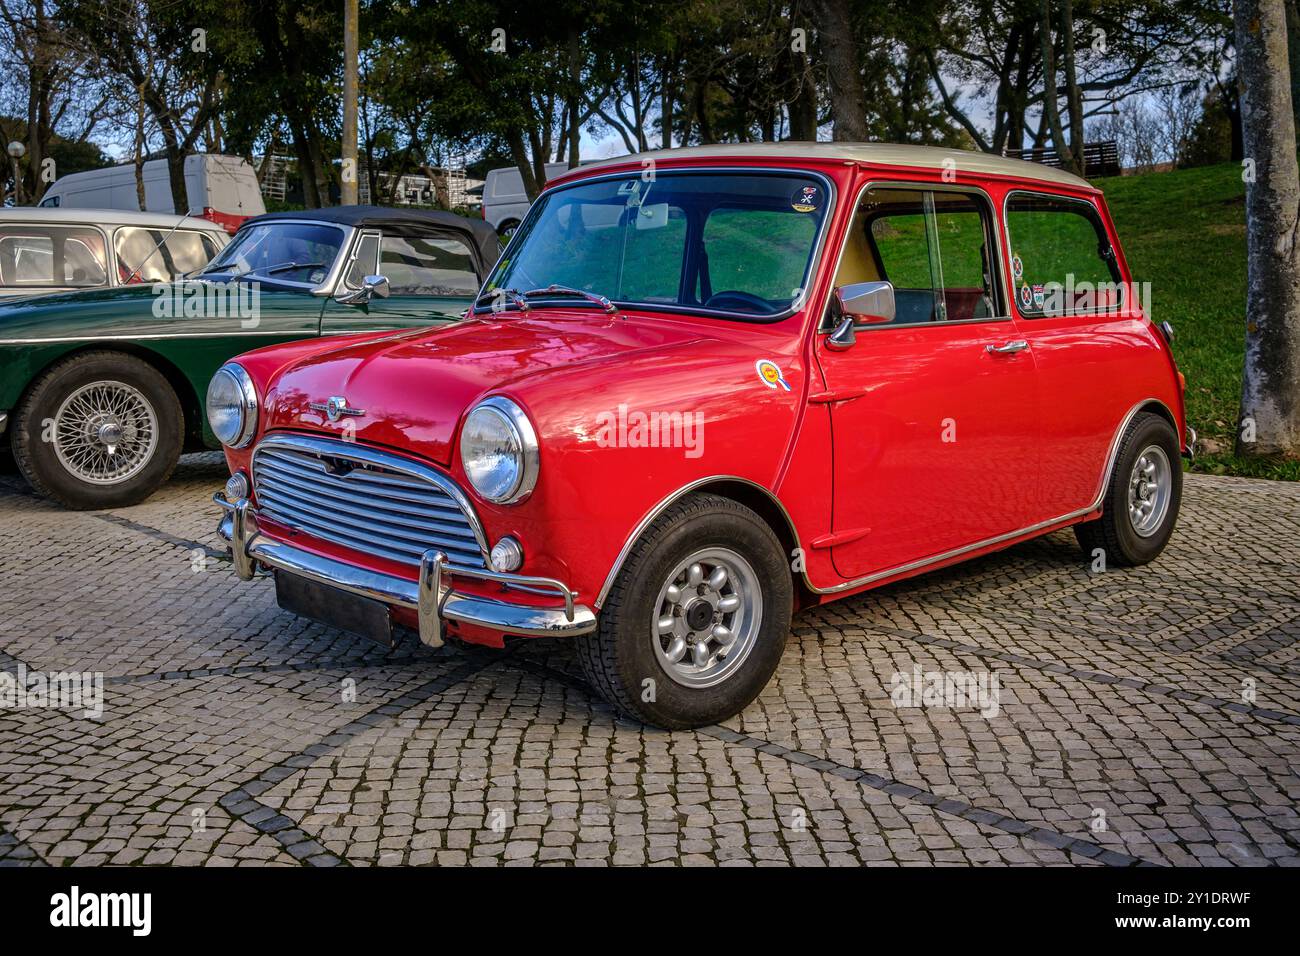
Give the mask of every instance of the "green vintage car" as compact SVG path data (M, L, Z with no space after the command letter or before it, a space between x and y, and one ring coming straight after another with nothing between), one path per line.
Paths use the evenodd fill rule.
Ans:
M258 216L245 222L228 245L204 269L185 280L8 300L0 304L0 449L9 446L20 470L35 490L77 509L120 507L143 501L167 479L183 451L220 447L208 428L203 409L207 386L215 371L232 356L265 345L320 336L428 325L455 320L472 304L483 278L499 256L498 238L489 225L447 213L355 206Z

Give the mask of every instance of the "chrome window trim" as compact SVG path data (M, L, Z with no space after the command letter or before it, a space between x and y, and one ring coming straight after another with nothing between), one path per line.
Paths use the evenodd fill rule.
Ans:
M377 241L375 263L376 271L382 255L382 243L384 236L381 230L369 228L354 229L355 234L351 241L345 263L339 274L338 284L342 288L335 288L331 294L335 295L342 294L342 290L355 290L361 287L350 285L347 281L347 277L358 258L362 243L368 236L375 236Z
M1087 206L1104 228L1105 222L1100 209L1094 202L1088 199L1032 189L1011 189L1004 196L1001 213L1003 239L1006 245L1006 253L1008 265L1012 256L1012 240L1009 227L1008 204L1013 196L1024 195L1080 204ZM1056 315L1026 313L1020 307L1018 300L1008 302L1016 311L1016 318L1028 322L1034 322L1045 319L1062 319L1102 315L1103 316L1119 317L1120 312L1127 308L1128 296L1127 284L1122 277L1111 280L1121 289L1121 301L1112 309L1096 308L1089 310L1071 311ZM1120 271L1118 267L1118 250L1114 250L1116 255L1115 271Z
M834 182L828 175L815 170L783 166L672 166L656 169L655 175L718 173L744 173L756 175L797 175L816 179L827 189L828 203L803 279L804 298L781 313L765 316L671 304L612 300L617 307L633 311L659 311L760 324L772 324L785 320L807 308L809 301L809 282L817 276L830 226L837 207L838 197ZM487 285L525 231L524 227L538 214L539 203L534 200L509 242L488 272L474 299L476 304L488 291ZM637 171L630 170L593 176L584 176L557 185L540 193L538 199L580 185L612 179L624 179L641 175ZM571 297L550 300L542 299L532 300L533 305L546 304L563 307L578 305ZM471 309L476 315L490 310L490 306L476 306Z
M883 579L941 564L956 557L1021 537L1088 514L1101 507L1115 465L1122 436L1135 415L1154 403L1176 420L1168 406L1157 398L1150 397L1134 404L1122 419L1113 435L1102 471L1098 490L1091 504L1075 511L941 553L869 574L826 588L816 586L809 577L806 568L800 572L806 587L814 594L835 594L867 585ZM796 549L803 550L797 529L787 509L772 490L751 480L727 475L714 475L688 483L665 497L642 518L626 541L605 579L594 603L598 609L602 607L629 554L645 528L676 500L698 487L718 481L737 481L761 490L777 506L789 525Z
M996 208L987 192L979 186L942 183L938 184L904 179L872 179L862 184L854 199L848 227L840 245L840 249L830 276L832 291L848 243L852 235L853 222L864 193L874 187L899 187L923 190L977 194L983 199L992 223L994 238L1000 240ZM1005 315L976 318L963 320L892 324L854 324L854 331L882 332L894 329L923 328L973 324L980 323L1014 321L1014 316L1008 311ZM1009 311L1011 304L1003 270L1000 266L1004 257L1000 255L996 271L998 287L1002 294L1003 302ZM817 320L816 334L830 333L833 329L825 326L828 313Z
M266 436L254 447L251 464L255 473L257 456L263 448L282 449L339 458L350 458L380 467L393 470L436 485L457 503L463 512L485 560L485 566L490 568L490 550L484 528L469 498L454 481L437 470L414 460L354 442L323 438L289 432L274 432ZM254 496L257 489L254 481Z

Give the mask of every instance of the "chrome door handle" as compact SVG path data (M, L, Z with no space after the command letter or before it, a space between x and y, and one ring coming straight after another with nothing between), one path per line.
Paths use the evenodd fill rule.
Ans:
M1002 345L986 344L986 352L990 354L1009 354L1027 350L1029 346L1028 342L1024 340L1013 340Z

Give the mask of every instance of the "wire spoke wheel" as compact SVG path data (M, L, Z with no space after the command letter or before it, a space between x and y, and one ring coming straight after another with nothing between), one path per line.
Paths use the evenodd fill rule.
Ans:
M100 485L111 485L127 481L145 467L153 456L159 442L159 428L156 414L151 404L139 390L125 383L116 381L95 381L79 387L64 399L53 417L51 439L58 461L68 472L84 482Z
M763 599L758 577L749 562L731 549L717 547L697 550L676 566L659 592L656 617L651 623L651 640L660 663L675 682L693 688L710 688L726 680L741 666L755 644L762 625Z

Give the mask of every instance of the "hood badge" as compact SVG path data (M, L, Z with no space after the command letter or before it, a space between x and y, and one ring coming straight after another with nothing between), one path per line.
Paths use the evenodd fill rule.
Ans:
M365 414L365 410L349 407L345 396L332 396L325 402L309 402L309 408L324 413L330 422L336 422L343 416L360 416Z

